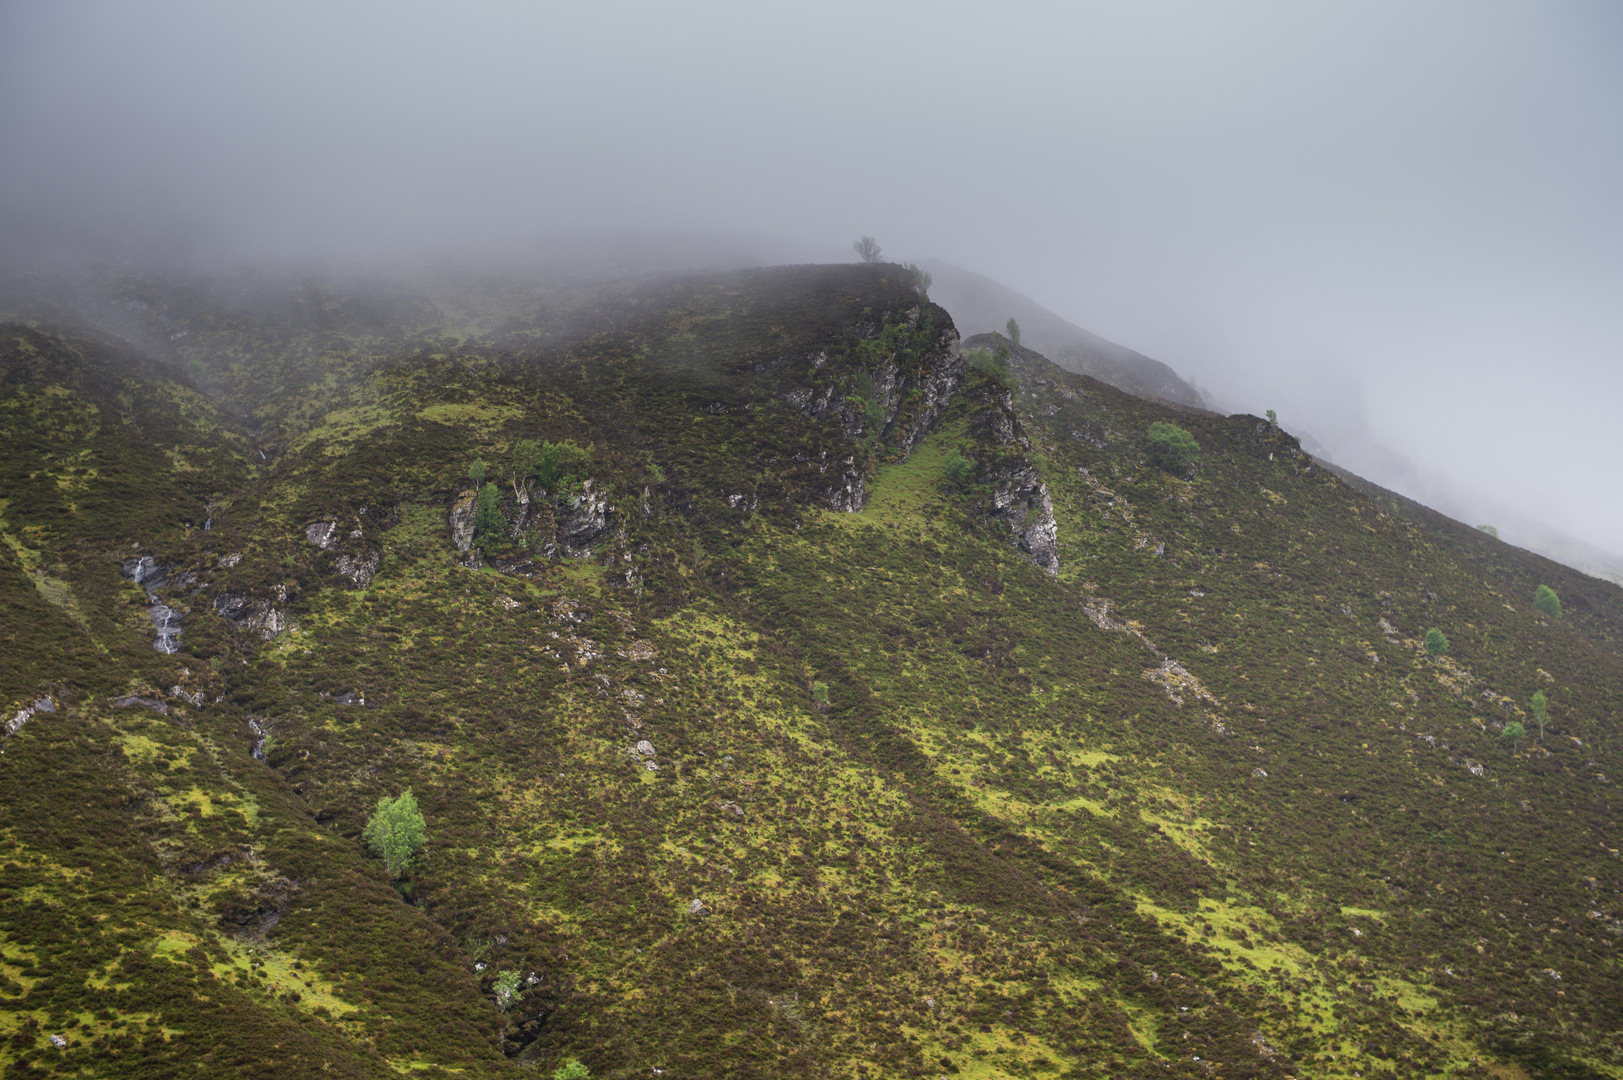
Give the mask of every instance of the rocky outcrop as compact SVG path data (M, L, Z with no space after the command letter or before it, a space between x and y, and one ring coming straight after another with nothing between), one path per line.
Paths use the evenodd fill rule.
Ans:
M609 533L615 510L607 501L606 492L589 477L582 482L580 492L564 498L562 512L558 515L557 543L564 554L574 557L591 554L591 547Z
M554 499L543 489L523 489L503 497L501 509L506 537L518 550L493 556L490 565L503 572L525 572L538 560L586 556L617 528L617 508L609 503L607 488L599 481L586 477L575 491ZM476 510L476 493L464 490L453 503L447 519L452 542L468 567L485 565L485 554L473 545Z
M1023 462L1016 466L999 470L992 476L991 516L1006 525L1012 533L1015 545L1020 552L1051 575L1058 574L1057 524L1054 516L1052 500L1047 485L1040 480L1034 467Z
M970 418L969 429L985 443L1000 449L978 466L975 479L991 493L985 509L989 516L1007 529L1012 544L1020 553L1052 575L1058 575L1057 525L1050 493L1031 460L1030 442L1015 411L1011 392L989 384Z
M49 696L45 696L20 710L12 717L0 725L0 733L7 737L14 734L19 730L35 715L39 713L53 713L57 712L54 700Z
M169 711L167 705L157 697L141 695L127 695L112 699L111 704L116 707L125 708L141 707L167 717Z
M214 608L217 614L236 627L252 632L267 642L287 628L287 620L284 611L263 600L253 600L247 597L229 593L222 593L214 600Z
M304 535L309 543L321 550L330 550L339 544L339 535L336 521L318 521L307 525L304 529Z
M343 553L337 557L334 564L338 572L352 582L356 588L366 588L375 576L381 562L381 554L373 549L356 554Z
M879 323L869 318L854 328L862 346L841 359L831 359L827 350L781 358L770 366L800 372L779 385L778 394L803 415L836 424L841 440L859 442L892 460L905 460L934 428L962 385L965 371L957 333L941 312L926 322L922 307L916 306L901 314L889 313ZM871 464L826 448L815 453L809 447L796 463L816 462L823 481L808 492L837 511L859 512L867 501L866 476Z
M887 418L886 443L900 450L903 460L932 431L964 382L964 363L960 350L958 333L950 325L938 331L928 351L910 377L899 380L892 394L887 396ZM916 310L911 314L916 322Z
M832 473L833 481L830 488L829 505L834 511L858 513L866 503L867 497L863 474L856 464L854 457L848 457L843 460L824 467L825 474Z
M467 555L472 547L475 515L476 492L469 490L461 493L454 502L450 511L449 520L452 542L460 554Z
M319 520L305 526L303 530L306 541L331 559L331 567L354 588L366 588L374 578L381 563L381 551L364 543L365 531L363 527L368 521L369 507L362 506L347 533L340 525L338 519Z

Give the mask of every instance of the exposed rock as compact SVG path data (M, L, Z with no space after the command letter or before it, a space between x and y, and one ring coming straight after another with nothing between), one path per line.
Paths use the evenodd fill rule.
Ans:
M867 498L864 481L861 471L855 465L854 458L846 458L838 467L837 479L829 500L832 509L842 512L855 513L860 511L865 505Z
M51 697L47 696L35 701L32 705L24 707L14 716L0 725L0 729L8 737L14 734L37 713L56 713L55 703Z
M206 699L202 691L188 692L178 684L171 687L168 692L169 697L183 700L195 707L202 707Z
M1078 441L1083 442L1097 449L1104 449L1108 447L1109 442L1102 432L1096 431L1085 424L1073 429L1069 433L1070 437Z
M917 375L896 387L895 398L904 404L887 408L887 443L900 449L904 460L933 429L963 383L965 367L961 354L958 332L949 326L938 333L933 349L922 361Z
M380 564L381 556L378 551L365 551L357 555L345 554L339 555L335 561L335 567L340 574L347 578L358 588L365 588L374 577Z
M287 628L286 617L283 611L273 606L267 601L256 601L236 594L222 593L214 601L214 609L220 616L239 628L249 631L268 641Z
M566 511L559 517L559 544L565 554L572 557L590 554L591 545L601 539L610 530L610 520L616 510L608 504L605 494L590 477L582 481L580 492L566 498Z
M1219 705L1217 700L1194 674L1190 672L1181 663L1167 657L1159 667L1146 670L1141 674L1144 679L1160 685L1167 695L1176 705L1183 706L1186 695L1213 706Z
M509 525L509 538L514 541L518 541L524 533L529 520L531 508L531 501L528 491L515 486L514 508Z
M459 553L464 555L468 554L472 546L474 530L476 491L464 491L453 504L449 517L449 522L452 540Z
M168 584L168 568L159 566L152 556L126 559L123 564L123 573L126 578L149 590L163 587Z
M321 550L329 550L338 544L337 523L333 521L321 521L308 524L304 530L307 541Z
M117 707L143 707L162 715L168 715L168 709L164 702L156 698L137 695L128 695L114 699L111 703Z
M877 430L871 430L867 408L829 382L819 386L791 385L781 391L783 397L806 417L827 417L838 422L842 436L852 441L882 435L884 446L904 460L933 429L963 382L964 366L956 330L949 325L940 329L920 357L903 365L898 352L857 373L867 380L863 390L882 413ZM850 458L835 465L824 450L819 471L825 479L820 496L837 512L860 512L867 499L863 467ZM806 376L821 370L829 359L821 351L807 358ZM856 327L860 336L871 337L881 329L874 321ZM914 308L904 316L910 325L917 325L920 309ZM803 456L796 456L797 464L808 460Z
M710 909L698 898L693 898L688 905L688 914L691 916L702 916L710 913Z
M1033 466L1022 464L995 475L991 503L991 516L1008 524L1014 535L1015 545L1024 555L1051 575L1058 575L1057 524L1054 516L1052 500L1046 484L1040 480Z

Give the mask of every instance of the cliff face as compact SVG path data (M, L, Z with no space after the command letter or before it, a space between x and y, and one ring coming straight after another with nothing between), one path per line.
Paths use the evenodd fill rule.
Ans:
M875 460L904 461L933 430L963 382L964 370L956 331L938 308L913 305L903 311L864 315L850 330L855 339L841 362L831 363L827 349L782 366L787 370L782 397L809 419L832 419L845 439L867 450L865 465L859 465L855 453L836 458L829 474L828 448L819 448L819 470L832 479L826 500L831 509L857 513L867 501L866 484Z
M116 1074L393 1075L438 1069L485 1077L582 1058L597 1076L1294 1076L1615 1074L1623 884L1612 835L1623 696L1623 592L1475 542L1351 488L1262 421L1164 407L1013 349L1008 370L967 360L952 323L894 266L796 267L605 287L491 319L501 336L388 331L331 362L345 377L312 383L308 355L243 362L232 386L288 395L248 411L283 418L275 432L239 427L175 371L98 339L0 328L0 896L0 1058L12 1069ZM364 839L378 800L412 791L428 839L396 876ZM1200 448L1195 468L1173 476L1152 464L1144 435L1154 421L1184 425ZM476 536L475 458L500 496ZM1569 615L1552 621L1528 603L1538 582L1560 590ZM567 446L543 475L518 446ZM1434 625L1453 643L1440 658L1422 644ZM1532 691L1548 698L1540 740Z

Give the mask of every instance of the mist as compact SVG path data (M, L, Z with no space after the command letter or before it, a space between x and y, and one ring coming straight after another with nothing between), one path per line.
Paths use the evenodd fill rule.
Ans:
M606 234L703 238L704 262L842 260L857 235L872 234L895 260L941 259L1009 285L1071 322L1170 365L1226 411L1278 411L1282 424L1351 469L1470 521L1507 525L1515 514L1613 552L1623 551L1623 507L1613 475L1623 368L1623 9L1611 3L1103 4L348 4L24 3L0 11L0 241L12 268L85 259L392 262L447 251L512 255Z

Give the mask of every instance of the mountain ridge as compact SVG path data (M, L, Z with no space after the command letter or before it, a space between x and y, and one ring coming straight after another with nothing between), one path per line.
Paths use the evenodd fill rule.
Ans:
M1178 375L1170 366L1073 324L1015 290L993 280L938 259L925 259L919 264L933 276L932 288L941 304L951 310L966 336L1003 331L1007 320L1012 317L1020 323L1022 341L1066 370L1088 375L1137 396L1158 399L1187 407L1208 408L1199 390Z

